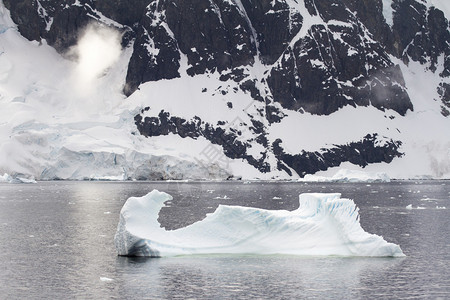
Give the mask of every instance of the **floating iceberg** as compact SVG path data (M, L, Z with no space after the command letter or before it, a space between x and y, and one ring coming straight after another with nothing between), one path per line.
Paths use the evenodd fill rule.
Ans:
M10 174L4 173L4 175L0 175L0 184L1 182L14 183L37 183L35 179L34 181L34 178L28 178L21 176L17 176L14 178L9 175Z
M399 246L385 241L382 237L365 232L360 225L358 209L351 199L341 199L339 193L331 194L303 194L299 195L300 207L295 211L272 210L235 206L220 205L213 214L208 214L206 218L186 227L170 231L163 229L157 220L159 212L165 201L172 200L172 195L154 190L143 197L132 197L127 200L120 213L120 219L115 237L115 245L119 255L132 256L146 256L157 257L198 254L273 254L336 256L405 256Z
M6 173L3 174L5 175L0 175L0 182L9 182L13 179Z
M304 178L300 179L300 181L307 182L390 182L390 177L385 173L381 172L377 172L373 173L356 170L340 169L336 174L331 177L320 176L316 175L307 174Z

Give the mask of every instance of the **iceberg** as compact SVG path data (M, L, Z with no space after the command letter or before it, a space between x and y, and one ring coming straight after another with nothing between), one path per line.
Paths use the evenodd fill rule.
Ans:
M247 207L221 205L204 219L186 227L169 231L162 228L157 220L159 212L165 202L173 199L170 194L154 190L143 197L132 197L127 200L120 212L120 219L114 239L118 254L122 256L139 256L160 257L184 255L215 254L254 254L261 255L278 254L312 256L357 256L380 257L399 257L404 255L399 246L386 241L380 236L364 231L360 225L358 209L353 200L341 198L340 193L308 193L299 195L300 207L295 211L277 210L269 210Z
M303 178L298 181L305 182L353 182L351 183L358 182L365 182L369 183L374 182L390 182L390 177L386 173L380 172L367 172L356 170L341 169L331 177L321 176L308 174Z
M37 183L35 179L33 178L27 178L23 176L19 176L13 177L6 173L3 174L5 175L0 175L0 183L27 183L25 184L33 183Z
M0 175L0 182L10 182L12 179L9 174L5 173L3 174L5 175Z

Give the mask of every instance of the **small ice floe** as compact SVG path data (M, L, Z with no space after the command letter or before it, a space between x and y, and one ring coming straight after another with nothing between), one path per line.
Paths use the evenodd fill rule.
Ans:
M410 204L406 206L406 209L410 209L410 210L415 209L422 210L427 208L425 207L418 206L414 208L412 205L413 204Z
M426 197L421 199L419 200L421 201L437 201L438 199Z
M100 277L100 281L107 282L112 282L113 280L113 279L106 277Z
M441 206L436 206L436 209L446 209L446 207L445 206L439 207Z
M283 198L275 196L271 199L277 200L281 200Z
M226 195L225 195L222 197L218 196L213 199L221 199L225 200L226 199L232 199L230 198Z
M105 212L103 213L105 214L111 214L111 212L107 211Z

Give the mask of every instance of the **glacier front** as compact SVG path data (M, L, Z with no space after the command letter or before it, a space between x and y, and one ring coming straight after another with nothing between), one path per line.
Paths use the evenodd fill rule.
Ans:
M260 255L277 254L312 256L357 256L380 257L400 257L404 255L399 246L386 241L380 236L364 231L360 225L358 209L353 200L342 198L340 193L308 193L299 195L300 207L294 211L278 210L269 210L247 207L220 205L213 214L208 214L205 219L180 229L168 231L162 228L157 220L159 212L165 202L174 199L169 194L155 190L142 197L132 197L127 200L120 213L120 219L114 240L119 256L139 256L160 257L184 255L213 254L256 254Z

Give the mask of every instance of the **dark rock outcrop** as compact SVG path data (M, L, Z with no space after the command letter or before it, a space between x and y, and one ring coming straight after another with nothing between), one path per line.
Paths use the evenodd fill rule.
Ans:
M99 16L96 13L91 7L92 1L80 1L81 5L69 5L64 2L58 1L37 1L21 0L17 1L5 0L4 3L6 7L10 9L12 19L18 26L19 30L23 36L31 40L37 40L46 39L48 43L60 52L65 52L76 43L80 30L84 28L89 22Z
M392 109L403 115L409 110L413 108L404 86L403 76L399 67L393 64L382 46L372 39L367 29L340 1L334 1L333 6L327 1L315 1L314 6L310 4L309 9L314 16L320 15L325 23L312 25L307 32L287 48L276 65L271 71L268 81L274 100L280 102L285 109L302 110L315 114L331 114L346 105L360 105L365 106L372 105L382 110L387 109Z
M253 1L249 0L243 0L242 3L245 9L246 16L254 29L254 33L256 38L261 61L265 64L271 64L275 62L285 50L292 39L298 32L302 25L303 18L299 12L290 8L286 2L282 1L275 2L270 0Z
M383 162L390 163L396 157L401 157L403 154L397 149L401 146L401 142L392 140L386 141L383 145L379 145L377 134L369 134L361 140L344 145L334 145L334 147L327 149L320 149L319 151L311 152L302 151L301 153L293 155L285 153L281 145L282 140L278 139L273 143L273 149L275 154L279 161L291 168L302 177L308 174L313 174L319 171L323 171L329 168L338 166L342 163L347 161L359 166L364 167L371 163L376 163Z
M125 95L130 95L138 88L141 83L151 81L157 81L163 79L171 79L180 77L179 71L180 63L180 54L177 41L168 27L166 20L164 5L158 1L154 1L147 6L147 12L135 29L136 35L133 52L129 62L124 91Z
M392 28L387 24L382 13L383 6L382 0L343 0L350 9L356 12L359 19L373 35L374 39L384 46L387 52L402 60L407 63L410 61L416 61L426 66L433 72L437 72L438 58L443 56L444 62L443 70L439 71L439 75L448 82L450 75L450 29L448 20L445 17L443 12L434 7L427 8L421 1L407 0L393 0L391 6L393 10L393 24ZM447 99L441 85L437 87L442 105L442 111L445 116Z

